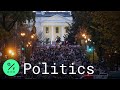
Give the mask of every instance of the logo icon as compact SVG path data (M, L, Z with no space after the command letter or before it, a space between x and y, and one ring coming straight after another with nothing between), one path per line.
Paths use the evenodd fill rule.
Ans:
M4 62L3 67L3 72L8 76L15 76L19 71L20 67L17 61L13 59L8 59L8 60Z

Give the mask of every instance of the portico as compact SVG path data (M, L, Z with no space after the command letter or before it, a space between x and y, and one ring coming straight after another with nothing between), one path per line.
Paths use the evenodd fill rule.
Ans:
M67 34L65 28L67 26L59 25L43 25L43 29L42 27L43 30L42 30L45 37L48 38L49 38L49 39L52 45L52 42L55 42L57 36L59 36L61 39L61 41L64 41L64 35Z
M68 25L72 23L72 17L69 15L64 17L64 16L57 14L54 15L53 13L53 15L48 17L49 16L45 16L45 12L44 15L41 17L40 18L38 21L37 23L36 21L36 27L38 27L37 30L39 36L40 30L43 34L43 36L42 36L44 40L50 40L48 41L52 44L56 41L56 37L59 36L61 39L61 41L64 41L64 35L67 34L65 27L66 27L70 26ZM37 18L38 20L38 17Z

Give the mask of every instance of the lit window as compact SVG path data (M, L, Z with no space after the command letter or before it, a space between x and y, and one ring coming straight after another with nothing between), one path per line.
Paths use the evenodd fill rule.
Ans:
M59 29L60 28L56 27L56 33L59 33Z
M49 33L49 29L50 28L46 27L46 33Z
M67 26L64 28L66 33L68 33L68 27Z

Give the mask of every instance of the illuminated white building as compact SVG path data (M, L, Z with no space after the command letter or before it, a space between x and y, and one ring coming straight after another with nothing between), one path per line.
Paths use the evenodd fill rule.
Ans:
M55 42L57 36L59 36L61 39L61 41L64 41L64 37L63 37L66 33L67 35L67 30L65 29L68 25L72 23L72 21L71 12L69 11L36 11L36 22L35 27L36 25L36 31L38 36L42 38L39 39L45 40L49 38L49 40L51 43L51 45L54 41Z

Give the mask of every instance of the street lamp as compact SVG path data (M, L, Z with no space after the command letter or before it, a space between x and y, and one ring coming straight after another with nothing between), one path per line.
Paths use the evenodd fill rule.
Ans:
M12 52L12 50L7 51L9 52L10 55Z
M31 39L34 39L35 35L34 33L32 36L31 34Z
M85 36L84 38L86 39L88 37Z
M82 34L82 37L85 37L85 34Z
M32 43L28 42L29 45Z
M88 37L88 41L91 41L90 37L89 39Z
M85 43L87 43L87 40L85 40Z
M30 45L27 44L26 46L28 47Z
M21 35L23 38L26 34L22 32ZM24 37L23 39L23 47L24 45Z
M13 57L15 55L13 51L11 54Z
M34 37L32 34L31 36L32 40Z
M22 32L21 35L23 38L26 34ZM23 47L24 45L24 37L23 39Z
M21 50L22 48L23 55L22 53L21 58L22 60L22 56L25 55L25 44L24 46L25 42L24 44L24 38L22 37L25 37L26 33L22 32L21 32L20 36L21 35L23 40Z
M21 35L23 38L26 34L25 33L21 33Z
M28 42L27 46L26 44L27 47L32 46L31 43L32 42Z
M8 53L12 56L16 55L15 54L14 51L10 49L9 51L8 49Z
M86 49L87 40L85 39L87 38L85 33L83 33L82 36L84 38L84 42L85 48Z
M87 38L85 34L82 34L82 36L85 40Z

